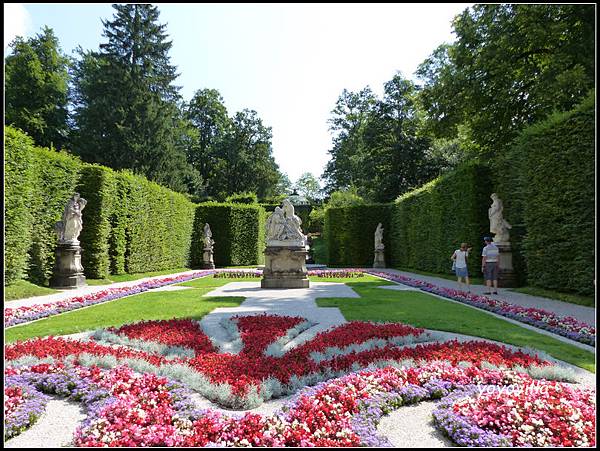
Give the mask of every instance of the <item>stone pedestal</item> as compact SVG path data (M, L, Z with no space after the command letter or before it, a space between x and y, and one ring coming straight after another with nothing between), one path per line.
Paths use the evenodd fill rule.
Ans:
M203 251L203 260L201 265L201 269L215 269L215 266L213 257L213 253L212 249L208 249L206 247Z
M306 258L307 252L304 246L268 246L265 250L265 265L261 282L261 288L309 288L309 282L306 264Z
M385 263L384 250L382 249L376 249L374 252L375 255L374 258L373 268L384 268L386 267Z
M51 288L68 289L74 289L87 286L81 262L81 247L75 244L59 243L56 252L56 258L54 270L50 283Z
M510 243L495 243L499 250L499 263L498 286L502 288L512 288L517 286L517 278L512 265L512 252Z

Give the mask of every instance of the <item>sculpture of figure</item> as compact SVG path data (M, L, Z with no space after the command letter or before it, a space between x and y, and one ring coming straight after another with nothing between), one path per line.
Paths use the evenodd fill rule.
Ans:
M490 195L493 202L488 211L488 214L490 222L490 232L495 234L493 241L497 243L504 243L509 241L509 237L508 230L513 227L503 218L503 204L495 192Z
M375 250L382 250L384 249L383 238L383 230L382 223L379 223L376 229L375 234Z
M285 223L285 219L283 210L278 206L275 210L269 217L266 224L267 232L267 240L271 241L274 240L281 240L284 229Z
M204 249L207 250L212 250L212 247L214 243L214 240L212 240L212 233L210 229L210 227L208 223L206 223L204 227L203 240Z
M282 208L284 213L285 219L285 239L289 240L300 241L304 242L304 235L301 229L301 220L299 216L295 215L293 206L289 200L285 199L282 204L283 206Z
M79 193L75 193L72 198L68 201L63 213L62 220L57 222L55 225L55 230L58 234L59 242L78 245L79 241L77 239L82 229L82 211L87 203L86 199L80 198Z

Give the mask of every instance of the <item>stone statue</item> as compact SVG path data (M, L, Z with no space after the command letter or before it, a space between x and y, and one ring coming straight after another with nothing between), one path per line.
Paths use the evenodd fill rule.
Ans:
M82 212L87 202L86 200L80 197L79 193L75 193L72 198L68 201L63 213L62 220L57 222L55 225L55 230L58 235L59 243L65 243L79 245L78 237L82 229Z
M293 206L289 200L285 199L282 204L283 206L282 208L284 213L285 219L285 225L284 229L285 233L285 239L289 240L305 242L305 237L301 229L301 220L299 216L295 215Z
M268 241L282 240L283 233L285 224L285 219L283 211L278 205L274 211L269 217L266 223L267 233L266 233Z
M210 227L208 223L206 223L204 227L203 240L203 245L205 250L212 250L213 244L214 244L214 240L212 238L212 233L210 229Z
M374 249L377 250L382 250L384 249L383 238L383 230L382 223L379 223L376 229L375 234L375 245Z
M513 227L503 218L503 204L496 193L492 193L490 196L493 202L488 211L488 214L490 222L490 232L495 234L493 241L496 243L507 243L509 240L509 235L508 230Z

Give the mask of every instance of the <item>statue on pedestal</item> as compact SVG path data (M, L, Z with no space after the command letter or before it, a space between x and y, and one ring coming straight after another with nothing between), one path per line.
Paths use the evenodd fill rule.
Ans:
M55 223L55 231L58 236L58 245L56 251L56 257L53 275L51 279L51 287L57 288L70 289L86 286L85 277L83 273L84 270L81 263L81 249L78 239L83 227L82 216L82 211L87 203L86 200L80 197L79 193L75 193L72 198L68 200L62 216L62 220Z
M203 256L202 269L215 269L213 254L213 249L214 241L212 238L212 233L209 224L206 222L203 231L203 236L202 240L203 244Z
M512 227L503 217L503 204L496 193L492 193L490 196L493 202L488 211L488 214L490 222L490 232L495 234L493 241L496 243L509 243L509 231Z
M268 218L266 224L265 268L263 272L262 288L307 288L309 284L306 266L306 258L308 253L306 247L307 237L302 233L301 226L302 221L294 212L294 205L287 199L282 202L282 207L276 207L274 212Z
M384 229L383 228L382 223L379 223L375 231L374 236L374 250L375 256L373 266L375 268L385 268L384 248L383 239L383 233Z

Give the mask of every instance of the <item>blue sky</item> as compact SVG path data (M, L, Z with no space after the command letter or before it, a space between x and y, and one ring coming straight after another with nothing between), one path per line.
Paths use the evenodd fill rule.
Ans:
M266 126L272 126L274 156L281 169L294 181L305 171L320 176L328 159L327 151L332 143L326 122L342 89L359 90L369 85L377 95L382 93L383 83L391 79L397 71L411 78L418 65L440 44L452 41L451 19L471 4L168 4L156 3L161 13L160 21L167 24L167 32L173 42L170 57L181 76L176 80L186 101L199 89L212 88L220 91L230 115L244 108L256 110ZM114 11L110 4L5 4L5 46L16 35L33 36L44 24L53 28L65 53L70 54L78 46L94 50L103 41L101 19L111 19Z

